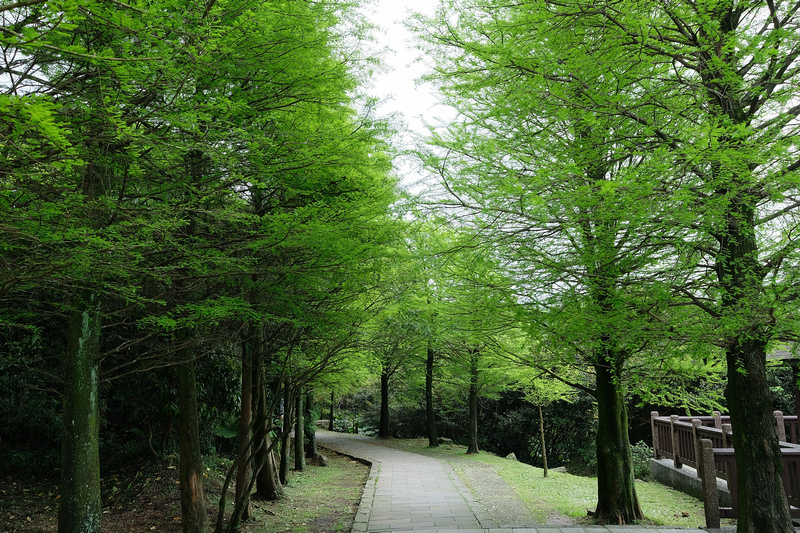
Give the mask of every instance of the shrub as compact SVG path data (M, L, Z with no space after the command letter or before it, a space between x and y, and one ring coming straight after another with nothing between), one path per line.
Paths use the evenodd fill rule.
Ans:
M654 456L652 447L647 444L643 441L639 441L639 442L631 446L632 466L633 466L634 476L636 479L647 480L651 480L650 459Z

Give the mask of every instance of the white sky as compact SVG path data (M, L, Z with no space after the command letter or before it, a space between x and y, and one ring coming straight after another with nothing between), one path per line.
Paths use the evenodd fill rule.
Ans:
M411 147L411 134L424 135L426 132L425 123L438 124L439 118L444 114L441 106L437 108L438 99L431 87L419 84L417 80L426 72L424 62L416 61L422 53L414 48L413 36L404 26L403 22L414 12L432 15L438 3L436 0L376 0L374 4L366 7L365 12L380 29L375 34L378 41L378 46L386 48L388 52L384 58L386 72L378 74L373 81L373 85L368 92L386 102L378 108L379 115L384 116L397 113L408 128L410 135L402 135L398 140L400 149ZM414 162L401 158L396 165L396 170L407 188L421 179Z

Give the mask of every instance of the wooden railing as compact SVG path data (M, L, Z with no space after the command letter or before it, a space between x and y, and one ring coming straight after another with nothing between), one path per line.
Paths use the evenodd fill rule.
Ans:
M662 417L655 411L650 414L655 459L662 457L672 459L675 468L680 468L685 464L695 468L703 483L703 497L708 527L719 527L720 518L732 518L738 516L738 489L730 419L715 411L712 417L683 417L676 415ZM782 474L784 487L793 517L800 518L800 434L800 427L797 416L786 417L779 411L775 411L775 430L781 447L783 462ZM733 507L720 508L715 477L727 480ZM714 476L706 476L705 471L712 471Z
M714 528L720 528L720 518L736 518L738 514L738 485L736 481L736 473L735 454L733 448L712 448L711 441L702 438L701 443L701 463L704 469L721 468L726 472L729 480L728 487L731 495L732 507L720 507L716 483L716 479L706 476L702 477L702 487L704 507L707 527ZM782 471L782 478L783 486L789 505L790 513L793 518L800 518L800 447L793 445L781 448L783 466Z
M672 459L675 468L680 468L685 464L698 470L698 476L702 477L698 460L700 439L710 439L714 448L732 448L732 432L728 417L723 417L716 411L712 417L683 417L676 415L665 417L659 416L658 412L652 411L651 416L654 455L657 460L662 457ZM727 479L727 471L718 472L718 476Z

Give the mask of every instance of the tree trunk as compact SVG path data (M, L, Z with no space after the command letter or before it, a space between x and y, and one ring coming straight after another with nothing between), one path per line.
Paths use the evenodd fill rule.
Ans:
M187 533L206 533L210 530L203 490L203 472L199 438L199 422L197 400L197 389L195 375L195 364L190 354L185 350L181 350L183 359L176 367L178 375L179 391L180 471L180 494L182 517L182 532Z
M313 391L306 394L305 409L306 416L305 421L305 439L306 443L305 450L305 456L309 459L315 459L317 455L316 430L316 421L314 416L315 404Z
M331 391L330 402L329 423L328 428L329 432L334 430L334 412L335 398L335 394L334 390Z
M629 439L627 410L623 391L621 385L621 357L610 351L599 357L600 361L595 365L598 414L598 427L596 440L598 501L594 517L600 521L612 524L630 524L644 518L638 499L635 488Z
M270 432L273 428L273 414L270 408L269 398L278 395L269 385L265 371L265 352L259 340L259 344L253 352L253 372L254 388L253 392L255 415L254 426L254 438L255 456L254 467L256 474L256 486L255 497L260 500L272 501L281 498L283 491L277 473L275 462L274 452L271 448L272 444Z
M438 437L436 429L433 399L433 376L435 352L429 343L427 348L426 369L426 383L425 390L426 412L426 417L429 446L434 447L438 446Z
M282 425L283 436L281 442L280 462L279 473L279 480L282 485L286 484L288 478L289 464L290 433L292 422L292 404L291 389L288 380L284 384L284 400L283 427Z
M473 349L470 354L470 370L469 407L469 414L468 447L467 454L476 454L479 452L478 443L478 403L479 381L478 364L479 352Z
M272 501L280 499L283 494L283 488L278 475L272 441L270 434L272 428L271 415L267 409L267 391L264 376L256 373L256 379L259 380L259 385L255 392L256 396L256 418L254 446L256 447L256 488L255 497L261 500Z
M390 437L389 415L389 387L390 373L386 367L384 367L381 374L381 393L380 416L378 437L382 439L386 439Z
M267 482L266 488L267 500L275 500L280 499L283 495L283 487L280 482L278 468L273 447L273 442L271 437L267 433L264 443L264 448L266 451L265 463L263 465L262 470L265 474Z
M766 343L753 339L727 350L728 372L728 383L725 394L730 412L733 434L739 494L737 528L738 533L792 532L791 519L781 477L782 469L781 453L774 427L775 422L772 407L772 399L766 377Z
M755 237L754 209L744 197L732 203L716 264L718 279L722 288L722 315L732 323L745 325L735 329L729 340L726 352L728 381L725 393L732 422L738 484L738 507L737 532L742 533L788 533L794 531L782 480L782 462L781 453L774 427L773 401L766 375L766 347L772 335L772 314L762 301L763 291Z
M294 470L301 472L305 470L305 452L304 437L305 433L304 412L304 395L301 389L297 391L295 402L295 426L294 433L295 437L294 442Z
M238 439L239 443L238 452L240 460L237 472L235 495L236 504L242 506L241 520L245 521L250 519L251 511L249 488L252 465L250 458L252 451L251 441L253 417L253 381L252 377L253 371L252 361L253 349L253 328L250 328L251 337L242 342L242 368L241 391L241 402Z
M58 528L60 533L99 533L101 529L102 504L99 459L99 418L98 384L100 340L100 299L96 293L88 291L75 299L75 307L70 314L66 355L64 368L65 384L63 402L63 432L61 470L61 496L59 506Z
M543 477L548 477L548 471L547 454L545 438L545 434L543 420L542 406L540 403L538 406L540 436L541 446L541 451L543 463Z

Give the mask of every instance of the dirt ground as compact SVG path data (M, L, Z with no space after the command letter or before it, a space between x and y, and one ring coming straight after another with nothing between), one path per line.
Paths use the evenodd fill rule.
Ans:
M284 531L316 533L350 532L368 470L364 465L345 457L323 450L330 463L329 467L308 465L303 472L291 472L283 500L273 502L253 502L254 520L243 524L241 530L256 533ZM102 529L104 533L161 532L181 532L181 518L178 485L177 459L173 457L162 462L151 463L111 475L103 480L103 515ZM57 531L58 500L58 483L56 479L41 481L0 478L0 533L37 533ZM226 468L231 463L225 459L208 464L204 489L208 503L209 518L214 524Z

